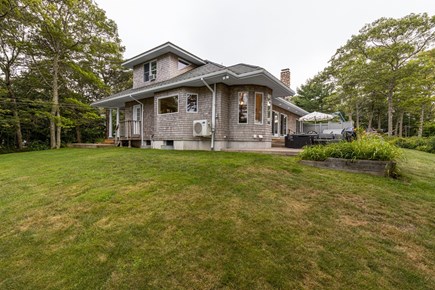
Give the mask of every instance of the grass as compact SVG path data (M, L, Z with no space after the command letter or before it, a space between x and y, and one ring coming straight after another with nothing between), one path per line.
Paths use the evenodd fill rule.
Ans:
M290 289L434 289L435 231L435 154L405 150L406 159L399 164L404 178L399 180L313 168L299 165L296 158L255 154L209 152L188 152L112 148L108 149L68 149L0 155L0 289L208 289L212 288L267 289L275 288Z

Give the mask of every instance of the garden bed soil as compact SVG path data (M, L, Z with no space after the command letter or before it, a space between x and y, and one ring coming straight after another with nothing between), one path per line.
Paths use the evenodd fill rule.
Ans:
M380 176L392 177L394 175L396 163L393 161L386 161L364 160L355 160L336 158L328 158L324 161L301 160L302 165L303 164L321 168L327 168L345 171L349 172L364 173Z

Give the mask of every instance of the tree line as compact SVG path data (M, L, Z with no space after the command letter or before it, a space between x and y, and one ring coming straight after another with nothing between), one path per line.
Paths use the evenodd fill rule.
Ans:
M21 149L27 144L37 144L59 149L63 142L93 141L104 133L104 122L99 111L89 106L91 102L131 86L131 72L124 71L121 66L124 49L119 38L116 23L106 17L105 13L93 0L0 0L0 148L13 148Z
M389 18L382 18L366 25L333 55L327 67L297 89L297 95L292 99L295 103L309 111L342 111L358 127L383 129L390 136L405 136L404 128L408 129L407 135L435 135L435 17L424 14L411 14L399 19ZM410 126L415 130L409 131Z

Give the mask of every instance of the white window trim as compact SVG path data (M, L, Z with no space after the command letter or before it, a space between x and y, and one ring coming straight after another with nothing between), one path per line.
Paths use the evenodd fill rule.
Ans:
M249 91L239 91L237 94L237 114L238 124L241 125L245 125L249 124ZM239 104L239 94L241 93L247 93L248 97L247 112L247 116L246 123L240 123L240 118L239 113L240 115Z
M161 116L166 115L178 114L180 110L180 99L179 94L173 94L175 95L164 96L158 97L157 100L157 115ZM159 113L160 111L160 105L159 100L162 99L166 98L170 98L171 97L177 97L178 112L168 113L162 113L164 114Z
M267 95L266 104L266 123L269 125L273 124L272 123L272 114L273 110L272 103L272 95L270 94ZM270 100L270 111L269 110L268 107L268 103ZM270 112L270 113L270 117L269 114L269 113Z
M277 132L275 135L275 132L272 132L272 136L275 137L279 137L280 135L280 113L278 111L272 110L271 117L271 127L273 128L274 119L273 117L273 113L278 116Z
M264 113L264 93L260 92L255 92L254 97L254 124L257 125L263 125ZM256 105L257 107L257 102L256 97L257 99L257 94L261 94L261 107L262 105L261 112L261 122L257 122L256 119L256 114L257 110Z
M191 64L191 63L181 58L178 58L177 66L178 70L182 70L192 65ZM183 68L179 69L178 66L178 62L182 62L186 64L187 65Z
M278 134L281 136L285 136L287 134L288 128L288 115L283 113L280 113L279 120L279 129L280 133ZM285 116L285 131L283 135L281 131L282 126L281 121L281 116Z
M132 116L132 120L133 122L131 123L133 127L133 135L140 135L140 131L141 125L137 126L137 123L134 122L141 122L141 117L142 109L141 105L138 104L133 106ZM138 110L139 108L139 114L137 114ZM136 114L136 118L134 118L135 116ZM140 120L137 120L138 119Z
M151 73L151 63L154 62L156 63L156 78L157 76L157 59L152 59L154 60L151 60L147 62L143 63L143 78L144 82L148 83L149 82L152 80L145 81L145 65L148 64L149 64L150 70L149 72ZM151 74L148 75L151 76Z
M187 93L186 96L186 113L190 113L195 114L193 113L198 113L199 109L199 95L196 93ZM195 112L191 112L187 111L188 97L193 95L194 95L195 95L197 99L197 111Z

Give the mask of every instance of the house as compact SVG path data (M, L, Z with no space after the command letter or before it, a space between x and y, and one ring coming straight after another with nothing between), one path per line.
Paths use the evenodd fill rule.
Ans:
M127 60L122 64L126 68L133 69L133 87L93 103L93 106L106 108L108 112L108 138L113 138L120 144L146 148L163 148L203 150L220 150L228 148L250 148L257 149L272 147L272 137L281 138L290 131L296 131L298 118L308 113L283 98L293 95L294 91L290 89L290 72L287 68L280 73L283 82L261 67L245 64L238 64L226 67L200 58L172 43L168 42Z

